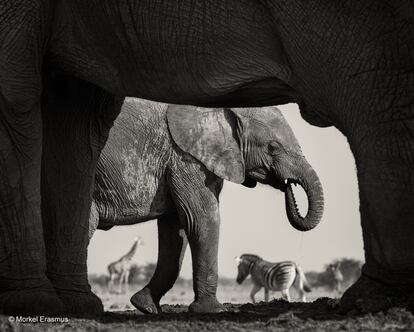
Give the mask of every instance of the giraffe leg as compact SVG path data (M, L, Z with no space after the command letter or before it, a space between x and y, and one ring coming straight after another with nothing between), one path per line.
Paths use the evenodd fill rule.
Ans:
M116 276L114 273L111 273L109 278L108 285L108 290L111 294L114 290L114 284Z
M130 273L129 270L126 270L124 276L124 291L125 293L128 292L128 285L129 277Z
M148 284L141 290L131 297L131 302L136 308L145 313L152 314L162 312L159 303L162 296L171 289L178 277L187 244L185 233L179 221L178 214L158 218L158 243L159 248L158 253L158 261L156 269L152 278Z
M114 272L113 274L111 274L110 278L110 282L109 282L110 284L109 289L111 293L115 293L116 292L115 287L116 289L116 282L117 276Z
M114 280L114 289L113 289L115 294L118 294L119 292L119 285L121 278L122 274L117 272L116 277Z
M122 286L124 282L125 275L124 271L122 271L119 281L118 289L118 293L121 294L123 293L123 289Z

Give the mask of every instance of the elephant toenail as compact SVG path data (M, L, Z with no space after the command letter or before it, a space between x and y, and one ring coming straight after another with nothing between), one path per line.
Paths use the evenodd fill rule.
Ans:
M150 313L154 312L153 311L151 307L147 307L146 310L147 311Z

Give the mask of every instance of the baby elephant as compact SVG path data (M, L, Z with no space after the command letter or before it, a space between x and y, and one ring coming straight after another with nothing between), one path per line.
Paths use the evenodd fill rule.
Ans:
M117 225L135 224L153 219L158 219L158 264L150 282L130 299L132 304L145 313L160 313L159 300L173 285L179 273L184 252L188 241L192 254L194 301L188 309L195 312L219 312L225 309L216 299L217 275L217 256L219 233L219 195L225 179L253 188L258 181L285 192L287 216L292 226L301 231L310 230L319 223L323 210L323 194L320 182L315 172L307 162L291 129L277 108L271 107L260 108L212 109L163 104L134 99L126 99L121 113L112 130L97 167L93 206L91 212L91 235L96 227L105 230ZM291 184L300 184L308 196L309 206L307 214L304 218L298 212Z

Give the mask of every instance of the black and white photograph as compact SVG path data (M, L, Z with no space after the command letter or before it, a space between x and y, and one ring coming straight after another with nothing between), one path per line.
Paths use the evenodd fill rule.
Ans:
M414 0L0 0L0 331L247 331L414 331Z

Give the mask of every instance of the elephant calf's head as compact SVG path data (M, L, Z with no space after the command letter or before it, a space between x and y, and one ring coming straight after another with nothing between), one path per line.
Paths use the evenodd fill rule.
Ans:
M304 231L314 228L319 222L322 216L324 203L322 186L316 173L303 156L300 146L292 130L279 110L274 107L265 107L261 108L248 108L232 109L238 116L242 128L239 133L245 164L246 177L270 185L275 188L285 192L287 216L292 226L299 230ZM309 205L307 214L303 218L299 213L291 185L299 185L305 190Z
M290 127L278 109L274 107L252 108L210 109L187 106L171 105L167 112L169 130L176 144L183 150L189 153L205 165L207 169L224 179L250 187L254 187L257 181L271 186L284 192L286 200L286 209L288 218L293 227L302 231L310 230L318 224L322 216L324 203L322 187L318 177L301 152L300 146ZM302 217L299 213L291 185L301 185L307 194L309 206L306 216Z

